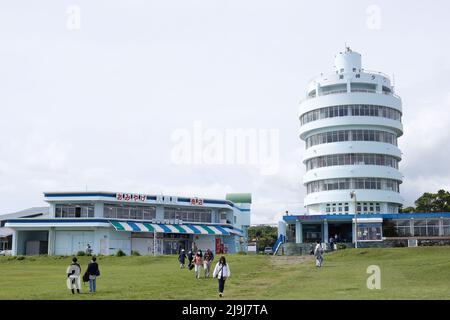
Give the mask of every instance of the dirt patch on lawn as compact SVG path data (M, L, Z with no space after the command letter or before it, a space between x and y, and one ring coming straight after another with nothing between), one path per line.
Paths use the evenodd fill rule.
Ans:
M271 261L274 266L278 266L291 265L299 264L312 260L313 256L307 255L309 256L273 256L271 257Z

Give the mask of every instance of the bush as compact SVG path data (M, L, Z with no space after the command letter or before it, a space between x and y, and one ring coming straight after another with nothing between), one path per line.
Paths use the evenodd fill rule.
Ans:
M26 257L24 256L17 256L17 260L25 260Z
M84 256L87 254L83 251L78 251L76 255L79 256Z
M247 255L247 252L241 251L240 251L236 254L241 255Z
M141 255L138 251L132 250L131 253L132 256L141 256Z
M119 249L116 254L117 258L118 257L126 256L125 252L124 252L120 249Z
M337 245L336 243L337 250L340 250L348 248L347 247L345 244L339 243Z

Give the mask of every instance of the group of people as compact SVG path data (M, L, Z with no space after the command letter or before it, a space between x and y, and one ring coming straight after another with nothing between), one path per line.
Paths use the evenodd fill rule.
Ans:
M195 277L200 280L201 276L201 272L202 266L204 269L204 277L209 279L210 275L211 265L214 259L214 253L209 249L206 250L205 254L199 249L194 256L192 249L186 254L184 249L182 249L179 255L180 269L185 268L186 260L187 258L188 262L188 269L191 270L195 267ZM230 277L230 269L228 265L224 256L221 256L214 269L212 277L218 279L219 287L219 296L222 297L223 295L225 283L226 279Z
M67 287L71 290L72 294L75 294L75 290L80 294L81 286L81 278L80 280L81 272L81 267L76 257L73 257L72 261L67 270ZM93 256L82 278L84 282L89 282L90 290L91 294L92 293L96 292L96 279L100 274L99 268L95 256Z

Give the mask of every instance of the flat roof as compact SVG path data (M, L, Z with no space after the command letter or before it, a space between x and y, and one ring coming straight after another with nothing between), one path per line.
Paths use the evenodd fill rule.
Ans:
M97 191L72 191L70 192L50 191L48 192L44 192L44 197L47 198L47 201L52 201L49 199L54 199L66 197L99 197L115 199L117 194L126 194L141 195L146 196L147 200L155 201L162 195L154 195L123 192ZM229 200L200 198L201 197L179 197L171 195L163 195L169 197L176 197L180 205L186 204L190 204L192 199L202 199L204 205L228 205L235 208L239 209L241 211L250 211L250 209L241 208L233 202ZM177 203L161 203L167 205L177 205Z
M450 212L435 213L437 212L431 212L429 213L409 213L387 214L358 214L356 218L371 218L394 219L411 219L418 218L416 219L431 218L450 218ZM353 214L348 214L344 215L287 215L283 216L283 221L290 222L299 220L304 221L321 221L325 220L336 221L349 221L353 219L355 215Z

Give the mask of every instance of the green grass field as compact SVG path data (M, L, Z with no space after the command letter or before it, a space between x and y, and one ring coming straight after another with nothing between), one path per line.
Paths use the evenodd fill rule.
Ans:
M326 255L323 269L317 270L311 257L283 257L230 255L226 256L233 276L226 282L225 299L450 299L450 247L421 247L417 248L372 249L347 249ZM23 260L12 259L12 257L0 257L0 299L172 299L219 299L217 295L217 279L195 279L193 270L180 270L175 256L144 257L98 257L101 274L97 281L97 293L93 295L88 293L88 285L84 285L82 294L73 296L66 286L65 272L71 258L39 256L41 257L27 257ZM378 265L381 269L381 290L367 290L366 282L369 275L365 271L369 265ZM79 257L83 273L88 261L88 257Z

